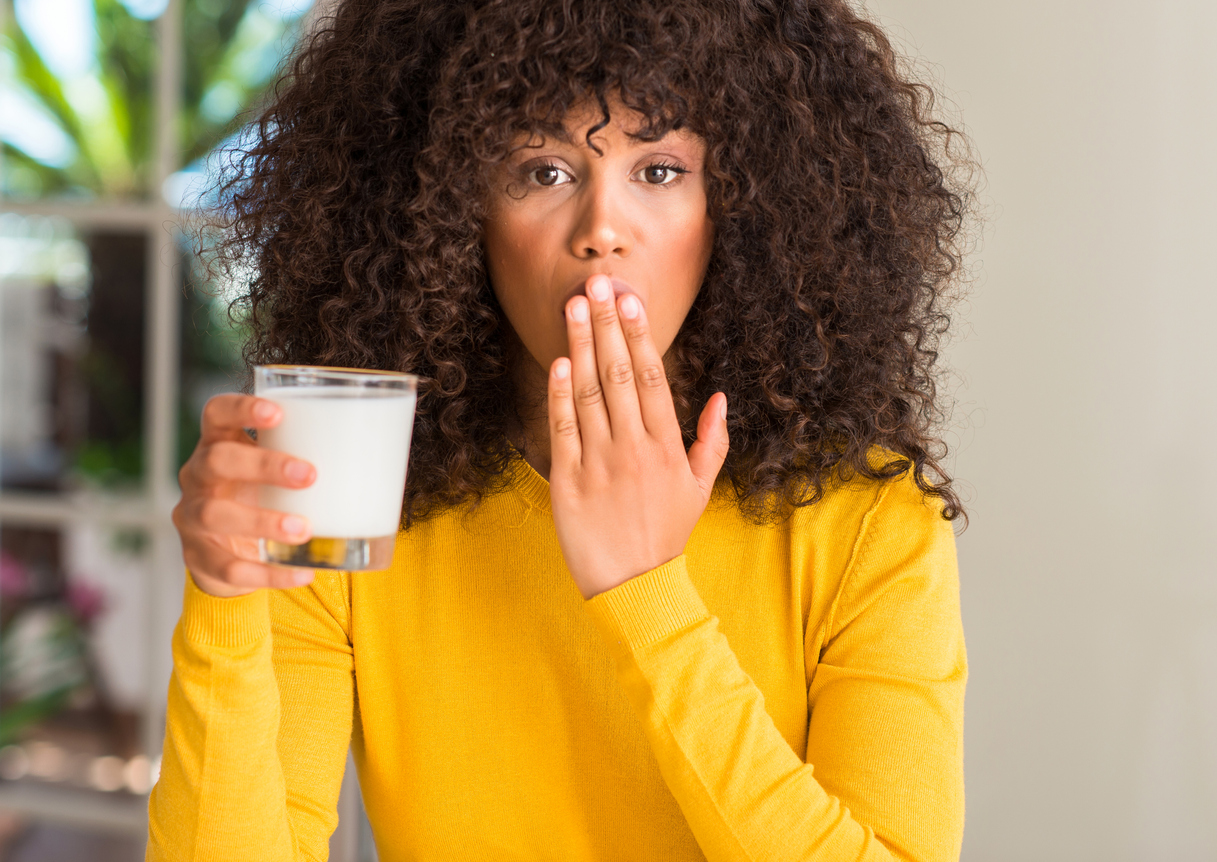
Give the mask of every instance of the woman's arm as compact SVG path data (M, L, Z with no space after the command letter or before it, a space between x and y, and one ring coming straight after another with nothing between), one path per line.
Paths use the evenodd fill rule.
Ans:
M842 580L811 687L807 763L793 752L765 710L763 694L745 672L693 585L682 551L704 509L728 449L725 402L715 394L699 417L696 441L686 455L662 364L640 303L628 295L615 300L606 278L596 277L566 305L570 359L558 358L550 368L548 399L552 460L550 486L556 533L568 568L617 661L618 675L648 735L663 775L708 860L908 860L944 862L958 858L962 828L962 695L966 677L953 531L910 479L884 485L856 535L827 537L856 549Z
M952 530L908 480L886 485L865 521L841 589L809 694L810 719L806 763L793 752L766 711L762 693L744 671L691 582L682 557L589 600L585 605L616 656L619 678L640 719L666 781L709 862L745 860L909 860L940 862L958 859L963 828L962 709L967 668L958 603L958 579Z
M343 578L337 574L322 574L308 588L256 592L231 599L204 594L188 576L183 613L173 637L174 668L169 690L166 732L160 777L150 797L147 860L258 860L264 862L327 858L329 837L337 822L336 806L351 735L354 690L352 650L347 636L349 611Z

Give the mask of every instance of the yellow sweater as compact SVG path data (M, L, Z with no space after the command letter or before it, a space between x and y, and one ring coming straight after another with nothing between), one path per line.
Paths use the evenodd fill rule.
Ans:
M664 860L958 860L963 829L962 716L967 671L953 530L908 478L883 484L855 479L780 525L758 527L745 521L727 495L715 495L681 557L585 602L566 570L553 527L547 482L521 461L510 488L471 512L456 510L400 534L392 568L379 573L320 573L311 586L223 600L201 593L189 578L174 644L162 773L151 797L148 860L322 860L326 857L348 745L352 746L366 806L382 862L484 860Z

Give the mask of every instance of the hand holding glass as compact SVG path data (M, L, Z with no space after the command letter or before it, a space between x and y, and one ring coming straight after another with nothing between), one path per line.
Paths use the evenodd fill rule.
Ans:
M410 374L352 369L283 365L255 367L255 394L280 406L284 416L276 426L259 430L258 445L310 462L316 470L317 480L309 487L295 490L275 485L259 486L259 507L305 516L310 522L312 537L305 544L293 545L269 539L258 540L261 560L282 565L349 570L387 569L391 562L402 508L418 378Z

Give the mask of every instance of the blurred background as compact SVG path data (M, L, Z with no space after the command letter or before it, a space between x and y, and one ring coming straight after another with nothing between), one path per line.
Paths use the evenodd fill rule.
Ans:
M941 90L941 115L969 133L983 167L978 203L983 218L968 261L971 288L945 356L954 414L945 436L973 520L959 540L963 609L971 666L966 718L967 862L1018 860L1217 860L1217 562L1209 536L1217 534L1216 468L1205 447L1217 441L1216 279L1208 262L1216 244L1217 71L1209 59L1217 34L1217 5L1199 0L997 3L986 0L866 0L865 7L908 56L910 71ZM177 498L176 471L195 445L200 407L212 394L236 388L241 325L226 315L230 286L203 278L180 224L207 181L217 148L239 143L243 123L264 98L277 67L319 11L310 0L0 0L0 860L142 860L146 794L157 773L171 632L180 608L182 560L168 514ZM352 780L331 855L338 862L375 857Z
M240 324L226 314L231 286L205 279L181 223L216 170L216 150L238 143L246 114L260 105L277 69L317 12L310 0L0 0L0 780L0 860L142 860L147 792L157 776L169 663L169 637L180 608L182 562L168 514L178 496L175 474L196 443L201 407L211 395L238 387ZM367 858L359 849L358 793L350 788L343 805L354 812L335 839L335 860Z

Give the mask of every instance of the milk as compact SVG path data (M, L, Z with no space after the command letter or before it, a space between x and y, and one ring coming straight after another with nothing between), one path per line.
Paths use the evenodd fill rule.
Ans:
M307 517L314 537L371 538L397 534L403 499L416 396L414 392L384 389L275 387L259 390L257 394L279 405L284 417L276 427L258 430L259 446L283 452L311 463L316 468L316 481L306 489L295 490L269 485L260 486L259 506Z

